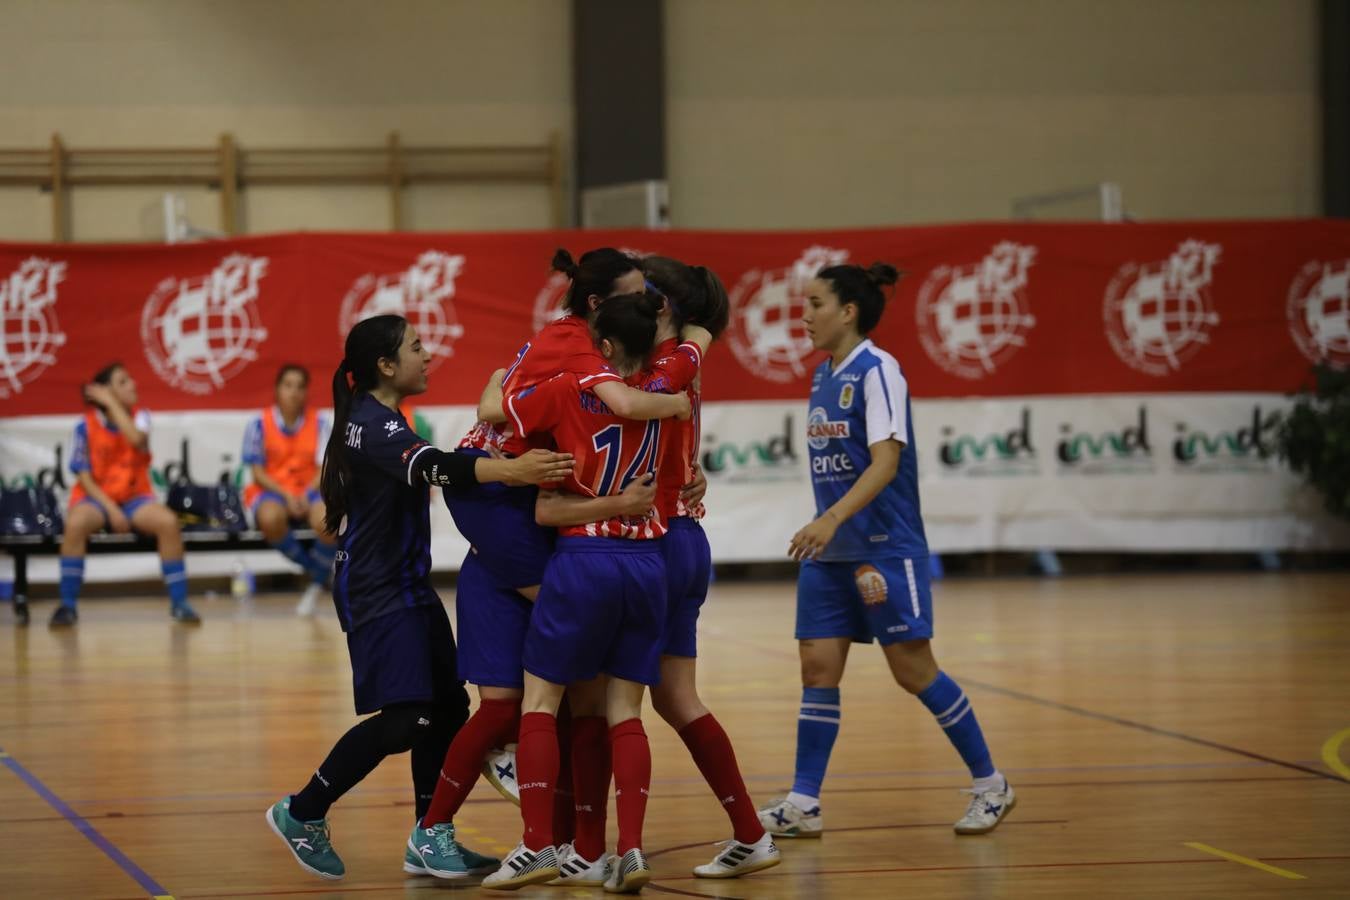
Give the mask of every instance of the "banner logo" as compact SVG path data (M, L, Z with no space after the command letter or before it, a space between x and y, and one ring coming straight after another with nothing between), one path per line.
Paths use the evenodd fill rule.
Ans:
M1072 423L1062 423L1061 428L1062 438L1057 442L1056 455L1063 472L1079 472L1085 474L1147 473L1153 471L1152 448L1149 439L1147 409L1141 405L1138 409L1136 423L1114 431L1106 431L1098 434L1076 431Z
M66 335L61 331L56 315L57 287L65 278L67 264L30 256L14 271L0 280L0 399L22 392L23 385L36 379L57 360L55 350L66 343Z
M805 363L815 350L801 321L805 308L807 287L821 268L848 262L848 251L812 245L792 266L771 271L751 270L744 275L730 293L731 312L727 340L736 358L750 372L768 381L785 383L804 376L807 372Z
M943 474L979 476L1017 476L1038 474L1038 464L1035 449L1031 441L1031 408L1023 405L1018 424L1004 432L997 432L981 436L959 433L951 426L941 427L942 440L938 454Z
M453 355L453 343L465 334L452 302L455 292L455 280L463 271L466 257L430 250L422 253L414 264L403 272L383 275L368 273L357 279L343 299L339 317L339 332L342 340L357 322L379 315L392 314L405 317L415 329L424 349L432 356L427 372L433 371L446 359Z
M1250 419L1241 425L1208 432L1181 422L1176 425L1177 435L1172 444L1172 453L1175 467L1182 471L1213 472L1266 472L1272 467L1271 459L1276 454L1276 432L1282 416L1278 411L1264 413L1259 403L1253 407Z
M801 479L801 472L796 463L798 459L793 443L796 433L793 415L784 415L782 431L775 435L742 443L725 442L710 432L702 437L703 451L701 455L702 466L710 480L724 480L730 483L746 483L796 481Z
M168 384L189 393L205 395L213 392L257 358L257 347L268 338L258 311L259 284L267 272L268 258L234 254L224 258L208 275L192 278L168 278L160 282L142 309L141 334L146 357L157 374Z
M1350 367L1350 259L1332 263L1310 261L1294 279L1289 289L1286 310L1290 332L1298 348L1310 361L1326 363L1337 368Z
M568 313L564 305L570 281L565 273L554 271L535 299L533 310L533 326L535 333ZM648 251L623 247L618 249L623 253L638 259L654 254Z
M995 245L979 263L957 267L942 265L932 271L919 290L916 312L921 343L931 359L950 373L972 380L987 376L1026 343L1026 334L1035 324L1035 317L1029 313L1028 274L1037 253L1036 247L1005 241Z
M1125 364L1149 375L1164 376L1176 370L1210 340L1210 332L1220 319L1213 307L1210 289L1214 269L1222 251L1222 245L1187 239L1166 261L1147 263L1128 262L1120 268L1106 290L1103 311L1107 336L1114 351Z

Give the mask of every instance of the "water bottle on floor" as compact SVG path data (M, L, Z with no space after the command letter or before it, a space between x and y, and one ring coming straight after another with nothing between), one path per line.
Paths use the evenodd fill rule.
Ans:
M254 575L241 558L237 558L233 566L231 582L231 594L236 600L243 601L251 600L255 594L256 583Z

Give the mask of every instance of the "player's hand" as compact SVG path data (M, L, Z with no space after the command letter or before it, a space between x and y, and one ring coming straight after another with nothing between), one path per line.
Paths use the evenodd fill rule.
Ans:
M620 495L623 501L623 516L643 516L650 512L655 503L656 491L655 476L651 472L639 478L634 480L625 487Z
M682 421L688 421L692 416L692 407L687 393L683 392L673 396L677 402L675 406L676 410L675 417Z
M572 473L575 458L570 454L557 453L542 449L534 449L506 463L510 480L525 484L537 484L561 481Z
M307 517L309 505L305 498L301 495L287 495L286 502L289 517L292 519L302 519Z
M97 383L85 384L83 391L86 400L100 405L106 408L116 405L117 401L109 386Z
M795 534L790 543L789 554L794 560L801 561L818 556L833 539L839 524L833 513L827 511L824 515L814 520Z
M129 533L131 529L130 523L128 518L117 506L112 506L108 511L108 517L109 529L112 533L119 534Z
M681 499L688 507L695 507L701 502L706 494L709 483L700 465L693 465L693 479L681 489Z

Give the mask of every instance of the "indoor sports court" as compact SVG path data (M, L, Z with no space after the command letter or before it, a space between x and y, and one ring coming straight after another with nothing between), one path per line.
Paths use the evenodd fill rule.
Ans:
M1350 896L1350 39L1350 5L1339 0L775 0L0 0L0 898L492 897L937 898Z

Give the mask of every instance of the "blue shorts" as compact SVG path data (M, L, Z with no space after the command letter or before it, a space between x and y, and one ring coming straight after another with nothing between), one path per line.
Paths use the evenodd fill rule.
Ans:
M153 494L137 495L118 506L129 521L138 509L149 504L159 502ZM92 497L86 495L78 502L90 504L97 508L103 516L105 521L105 527L110 527L108 512L104 505Z
M510 588L531 587L542 583L545 569L553 553L556 530L538 525L535 520L536 486L514 487L494 482L478 484L464 491L443 490L444 499L457 528L494 578ZM483 451L468 449L455 452L486 457Z
M914 558L884 558L867 561L824 562L808 560L801 564L798 581L796 639L847 637L858 643L871 643L875 638L883 644L931 638L933 634L932 605L929 577L929 562L926 555Z
M288 504L286 498L276 492L268 490L264 490L253 499L248 508L250 513L256 518L258 508L265 502L274 502L284 507ZM304 495L306 502L312 505L317 502L321 502L322 498L320 492L315 489L308 489Z
M662 651L666 656L697 657L696 627L701 608L706 599L711 577L711 553L706 534L697 520L687 517L675 517L670 520L670 531L661 541L667 571L668 587L666 625Z
M532 615L524 647L523 661L525 670L556 685L588 680L602 673L651 686L659 681L660 659L665 627L667 585L664 558L658 541L594 537L559 537L555 554L549 562Z
M523 687L523 671L522 654L533 605L515 590L492 576L478 555L471 553L466 556L458 575L456 601L457 631L459 638L458 673L460 678L475 685L519 689Z
M368 621L346 634L352 667L356 714L372 713L392 704L412 702L430 702L438 705L458 703L462 695L467 709L467 696L457 674L455 641L446 611L440 603L403 608Z

